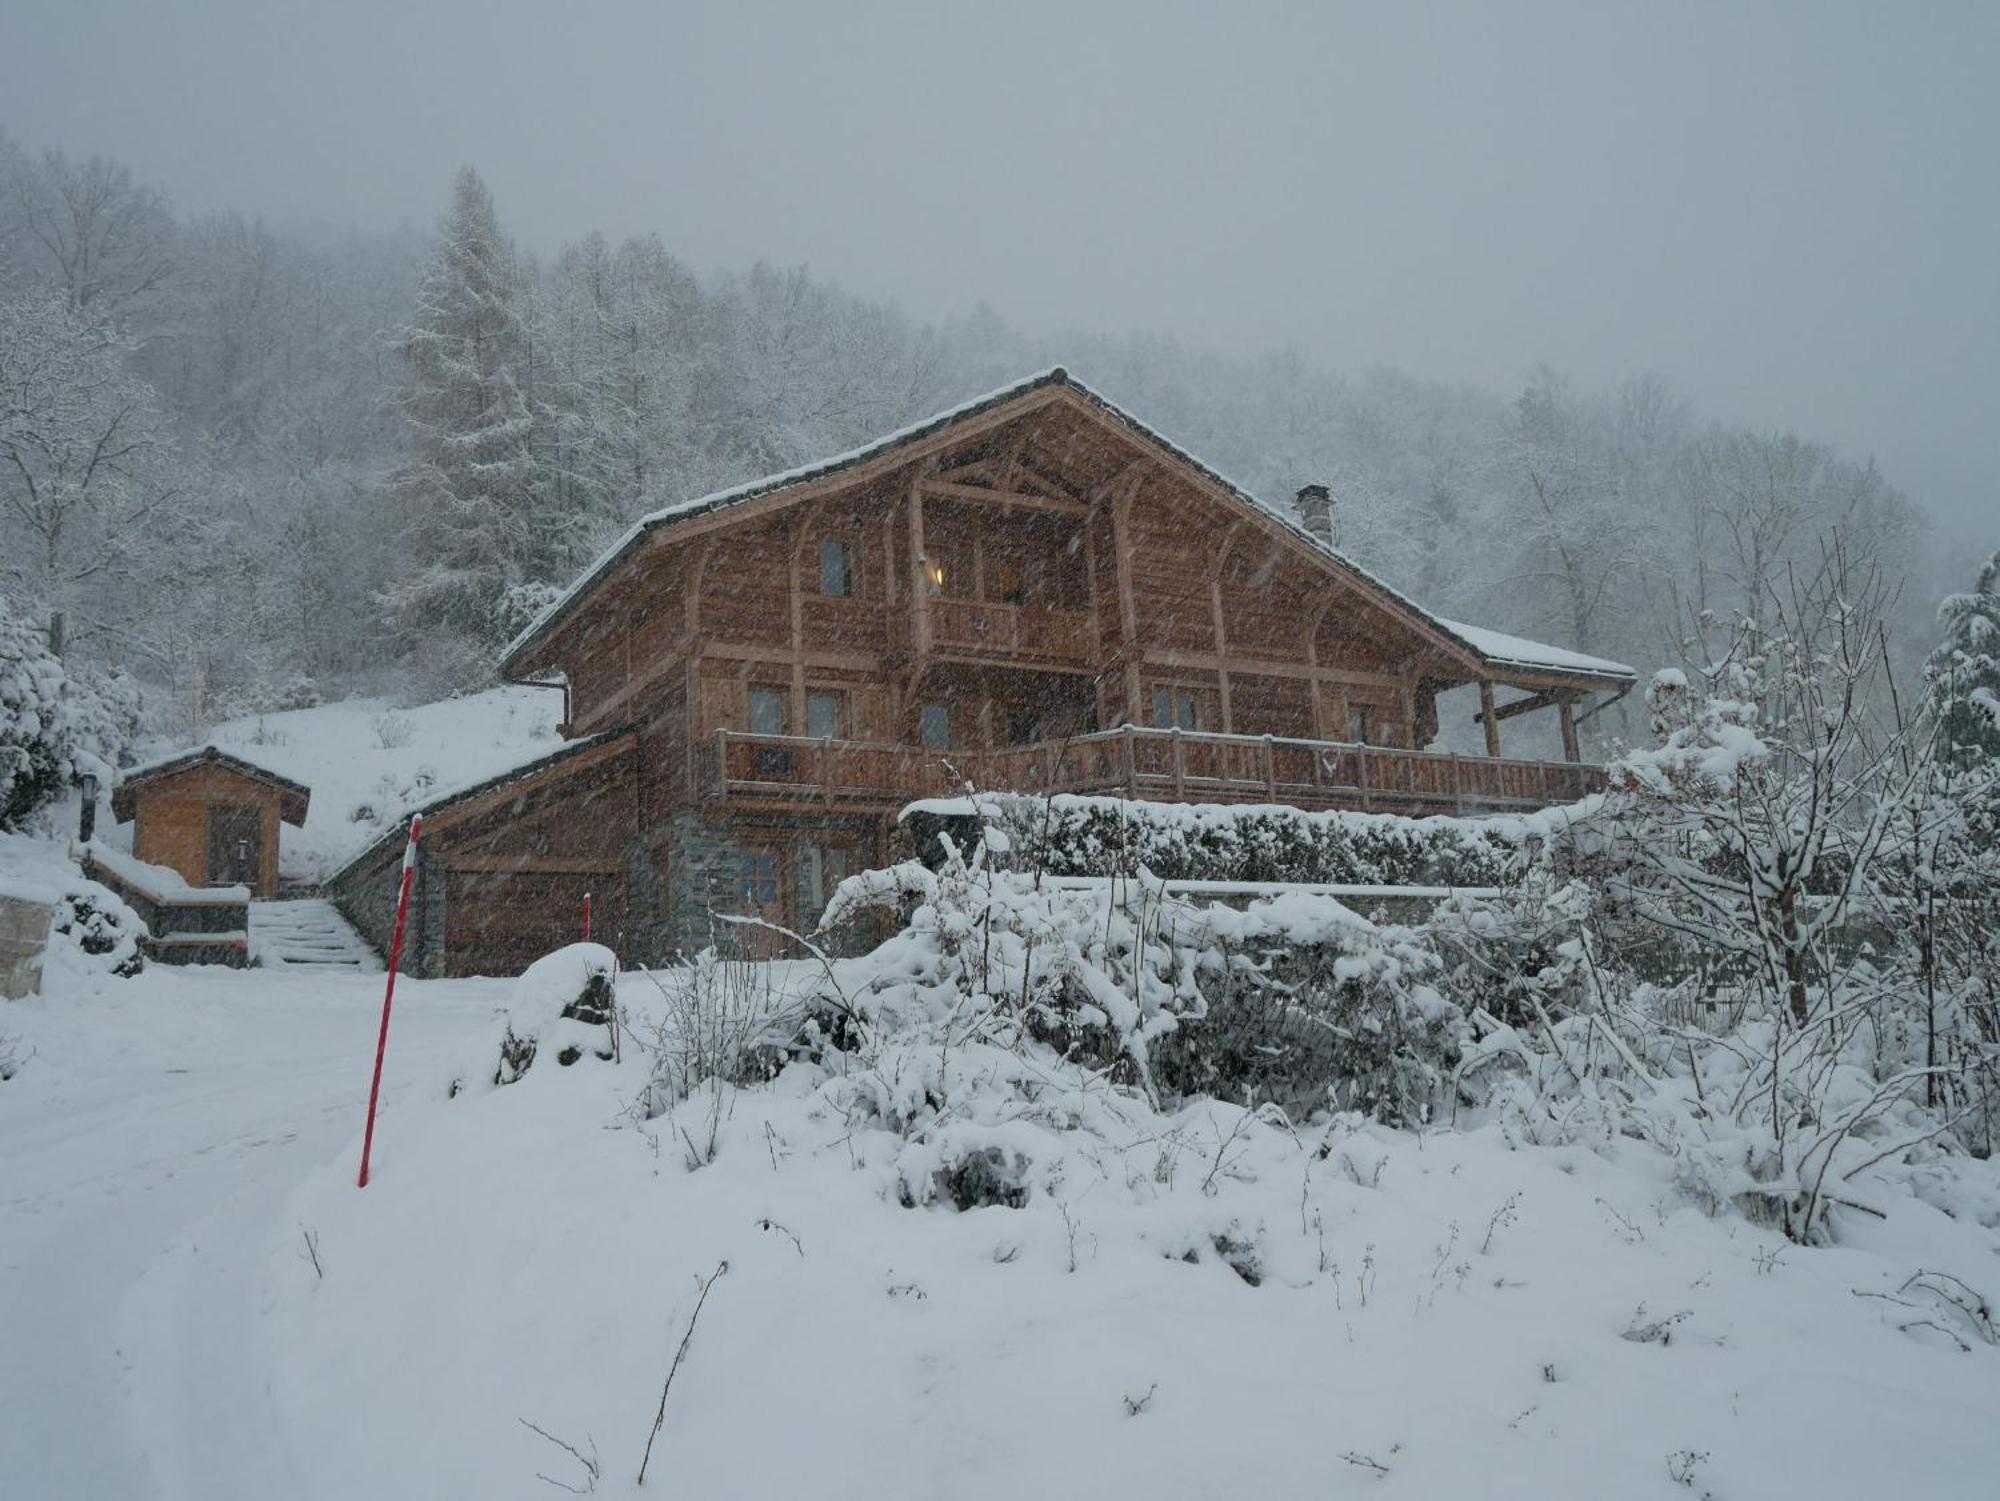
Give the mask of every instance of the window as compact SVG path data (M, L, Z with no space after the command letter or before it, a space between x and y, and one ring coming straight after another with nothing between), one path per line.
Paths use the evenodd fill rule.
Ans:
M783 689L753 686L749 691L749 733L764 735L782 735L788 733L787 694Z
M738 905L745 909L771 909L777 907L779 891L780 856L777 850L769 848L745 850L739 857Z
M816 689L808 691L806 699L806 728L808 736L821 739L846 739L846 693L839 690Z
M1155 725L1162 728L1176 728L1192 732L1198 728L1197 702L1195 693L1191 690L1171 687L1156 687L1153 692L1153 715Z
M1028 590L1023 567L1019 560L1011 557L999 560L995 566L997 577L996 595L999 602L1015 606L1025 605L1028 601Z
M920 713L920 738L923 746L930 749L950 749L953 745L952 717L950 705L939 703L927 703L922 706Z
M1371 744L1371 725L1372 707L1365 705L1351 705L1349 709L1349 739L1352 744Z
M854 869L853 851L847 846L806 844L798 847L801 914L802 919L816 922L830 900L835 889Z
M1007 723L1009 745L1020 745L1037 743L1045 739L1042 720L1039 711L1031 707L1018 705L1009 709Z
M821 541L819 550L820 588L822 594L833 597L851 597L853 592L851 544L843 540L829 538Z

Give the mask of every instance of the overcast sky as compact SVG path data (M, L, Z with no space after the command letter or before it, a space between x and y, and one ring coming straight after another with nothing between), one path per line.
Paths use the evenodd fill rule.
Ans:
M1423 374L1511 387L1539 359L1593 382L1641 369L1665 374L1713 416L1798 429L1880 458L1890 475L1962 524L2000 518L2000 0L1772 4L1304 5L1113 3L682 5L650 0L0 0L0 124L28 144L118 155L187 209L217 207L378 227L435 221L458 163L478 165L516 237L542 250L595 226L611 236L656 229L680 257L704 268L795 262L931 318L984 301L1027 330L1156 331L1239 354L1289 342L1336 370L1389 362Z

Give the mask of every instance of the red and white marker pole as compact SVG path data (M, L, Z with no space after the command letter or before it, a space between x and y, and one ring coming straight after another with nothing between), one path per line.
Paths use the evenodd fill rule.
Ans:
M582 917L582 938L583 942L589 942L591 937L591 893L586 891L583 898Z
M389 955L385 990L357 1187L365 1188L369 1181L371 1151L394 992L415 869L422 814L415 814L412 819L403 860L399 895Z

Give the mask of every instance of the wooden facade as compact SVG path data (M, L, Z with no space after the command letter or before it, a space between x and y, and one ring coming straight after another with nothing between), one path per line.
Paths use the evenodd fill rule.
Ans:
M594 831L597 869L625 871L618 909L635 959L700 941L706 912L744 911L807 927L837 875L886 854L894 813L914 799L975 786L1409 812L1488 811L1572 800L1599 783L1578 752L1577 715L1593 696L1629 687L1627 669L1550 650L1543 660L1500 659L1344 560L1326 535L1276 515L1058 369L825 465L660 513L637 527L508 652L503 676L566 684L566 734L628 744L629 814ZM532 825L493 823L479 857L501 862L483 898L531 907ZM1488 756L1432 753L1441 691L1478 684ZM1506 720L1542 708L1559 716L1567 757L1558 763L1504 756Z
M204 747L128 773L112 793L112 809L118 821L134 821L133 852L137 860L174 869L191 887L247 885L256 899L269 899L277 893L281 824L303 825L308 810L310 791L297 782L213 747Z

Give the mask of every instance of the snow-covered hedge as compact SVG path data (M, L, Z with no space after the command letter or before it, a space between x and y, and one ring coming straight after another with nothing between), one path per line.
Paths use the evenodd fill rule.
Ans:
M1053 875L1097 875L1148 870L1168 880L1436 886L1486 886L1508 884L1520 867L1524 851L1544 830L1549 817L1421 818L1339 811L1311 812L1280 805L1188 805L1069 795L1048 797L996 793L977 799L989 823L1004 832L1005 862L1017 870L1041 870Z

